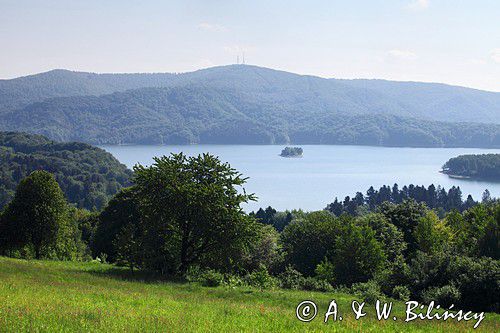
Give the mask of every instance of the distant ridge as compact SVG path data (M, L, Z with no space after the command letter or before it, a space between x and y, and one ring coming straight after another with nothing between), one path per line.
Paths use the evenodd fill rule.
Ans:
M57 140L76 140L93 143L299 143L361 144L401 146L499 147L500 93L490 92L441 84L376 80L340 80L301 75L249 65L228 65L179 74L160 73L154 74L100 74L59 70L8 80L0 80L0 129L25 131L42 134Z

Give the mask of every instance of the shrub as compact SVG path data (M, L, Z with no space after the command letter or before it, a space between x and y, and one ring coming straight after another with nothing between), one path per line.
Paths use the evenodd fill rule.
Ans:
M334 270L335 269L334 265L325 258L325 260L321 262L321 263L317 265L315 272L318 279L330 282L330 283L334 281L335 277Z
M261 265L259 269L246 276L246 282L251 286L256 287L260 289L269 289L274 287L278 285L276 278L272 277L265 266Z
M373 304L378 300L381 300L385 297L381 291L380 286L373 280L369 281L364 283L359 283L353 284L351 289L354 294L362 298L363 301L368 303Z
M246 284L244 280L239 276L237 275L230 274L225 276L224 285L228 287L236 287L245 286Z
M215 287L219 286L224 283L224 275L221 273L214 270L207 270L201 274L199 281L203 286L210 287Z
M204 273L199 266L190 266L187 270L184 275L185 280L188 282L201 282L203 273Z
M307 290L310 291L323 291L321 292L333 291L333 288L330 283L327 282L327 281L311 277L308 277L303 279L303 283L301 287L301 289Z
M302 274L291 266L287 266L284 272L280 274L278 278L279 280L279 284L281 288L298 290L302 288L304 278Z
M432 301L442 306L447 308L451 306L452 304L456 304L460 302L461 294L459 290L455 286L451 285L446 285L442 287L433 287L426 290L422 293L422 298L423 302L428 304Z
M394 287L392 291L392 297L396 299L404 301L408 301L410 299L411 293L409 289L405 286L398 285Z

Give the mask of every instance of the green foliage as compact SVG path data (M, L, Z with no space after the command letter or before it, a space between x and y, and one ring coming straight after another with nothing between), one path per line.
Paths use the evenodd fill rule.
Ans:
M119 232L116 236L113 244L116 250L116 262L119 264L126 265L132 270L136 267L141 267L142 261L142 231L137 223L132 222L125 225L121 228Z
M236 265L233 259L239 258L258 236L256 221L242 211L240 204L254 199L254 195L239 192L246 179L228 165L219 161L216 157L206 154L193 157L187 157L181 153L154 159L153 165L146 167L139 165L135 167L135 187L144 226L143 250L144 254L143 262L145 267L165 273L183 273L192 265L200 265L211 268L226 269Z
M256 213L253 212L249 215L253 215L260 222L264 224L271 225L278 231L282 232L285 227L292 221L294 215L299 215L303 213L300 211L290 211L278 212L270 206L265 209L260 208Z
M417 298L421 296L424 291L432 288L453 285L459 290L461 297L458 307L465 308L477 311L499 311L500 288L498 286L498 278L500 275L500 261L489 258L476 258L450 255L445 253L441 254L429 255L420 252L412 261L410 267L411 268L410 279L408 285L412 291L412 295Z
M101 149L82 143L56 143L42 136L10 132L0 132L0 209L12 199L14 191L20 180L36 170L44 170L53 174L69 202L80 208L95 209L99 210L104 207L109 198L113 196L122 187L128 185L131 171L121 164L110 154Z
M216 287L222 285L224 282L224 275L221 273L217 271L213 270L205 270L201 275L199 279L199 281L203 286L210 287Z
M309 213L292 221L283 231L281 235L281 241L286 254L286 262L296 268L298 271L307 276L313 275L317 266L329 253L334 246L335 238L340 234L341 224L339 219L325 211Z
M280 287L287 289L290 289L297 290L302 288L304 278L302 274L291 266L287 266L283 272L278 276Z
M366 282L383 269L386 259L386 255L381 244L377 240L375 236L375 232L368 226L357 225L353 223L349 223L343 229L341 235L337 236L335 240L335 248L333 256L331 259L333 264L336 284L349 286L354 283L359 282Z
M439 186L437 188L432 184L427 187L412 184L403 186L400 190L398 184L394 184L392 187L385 185L376 190L372 185L367 191L365 196L361 192L357 192L354 197L346 196L344 200L340 202L337 197L333 202L327 205L326 209L335 215L339 216L346 213L355 216L361 216L371 212L376 212L387 209L388 203L400 204L408 200L414 200L415 202L425 204L428 208L436 210L440 212L449 212L454 210L463 211L476 205L477 203L470 194L465 200L462 200L462 193L460 187L453 186L447 191ZM441 218L445 214L439 214Z
M272 277L269 273L267 269L263 264L258 269L249 274L245 277L245 281L251 286L256 287L262 290L267 289L273 288L279 284L276 278Z
M478 155L462 155L449 159L443 166L443 172L450 175L478 179L487 179L500 181L500 154L482 154Z
M247 270L252 271L258 268L262 265L269 268L270 271L275 272L280 270L284 261L283 252L279 243L279 234L272 226L266 225L261 225L257 224L256 228L257 232L256 239L250 243L244 253L242 253L242 257L240 262L242 270Z
M135 189L132 187L124 189L115 196L98 216L98 223L92 241L92 255L95 257L105 254L110 262L117 260L119 251L117 247L123 249L122 245L126 245L127 241L124 237L128 233L132 232L132 228L135 232L129 235L130 237L135 236L138 228L142 221L142 215L141 215L138 201L135 196ZM117 239L120 234L121 239L117 244ZM125 228L129 228L127 232L123 232ZM135 238L131 242L139 242ZM125 256L130 256L130 253Z
M440 220L434 212L430 211L425 216L421 218L414 230L414 234L419 250L430 254L442 252L452 245L451 243L453 236L452 231L446 224L444 220Z
M371 280L366 282L353 284L351 289L353 293L362 299L362 301L366 302L370 304L375 304L377 300L384 300L384 295L381 291L380 286L373 280Z
M407 250L403 252L405 255L412 256L419 247L415 238L414 230L419 223L421 218L427 214L428 210L424 203L418 203L413 200L405 200L400 204L384 203L380 208L380 212L387 218L389 222L397 227L403 233L405 241L407 245Z
M422 292L422 301L428 304L433 301L443 307L447 308L460 302L461 295L459 290L453 285L447 285L440 287L432 287Z
M500 257L500 237L499 232L500 214L500 202L491 201L474 206L462 214L456 213L451 213L446 216L446 223L452 230L454 235L455 251L466 256L488 256L497 259Z
M399 285L398 285L394 287L391 294L392 297L399 300L406 301L410 300L411 293L408 287Z
M369 226L375 233L375 237L382 245L388 261L392 262L403 253L406 248L406 244L404 241L404 235L397 227L389 222L385 216L379 213L371 213L360 217L356 220L358 224Z
M43 171L35 171L20 182L13 199L6 208L2 219L3 227L1 247L5 250L18 250L27 246L32 247L35 259L50 258L73 259L73 254L77 252L75 240L77 236L74 229L70 223L67 204L63 194L54 177L50 173Z
M316 277L321 280L328 281L331 283L335 283L335 267L326 257L322 262L318 264L315 270Z
M300 289L311 291L331 292L333 289L332 285L327 281L316 277L304 277L302 281L301 280L301 285Z

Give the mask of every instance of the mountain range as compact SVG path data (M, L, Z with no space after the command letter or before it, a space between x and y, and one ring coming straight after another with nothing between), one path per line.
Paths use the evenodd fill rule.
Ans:
M365 145L451 147L500 147L500 93L434 83L402 82L379 80L342 80L300 75L249 65L229 65L180 74L161 73L151 74L98 74L59 70L8 80L0 80L0 130L13 130L42 134L58 141L80 141L98 144L110 143L177 144L205 143L238 144L309 144L361 144Z

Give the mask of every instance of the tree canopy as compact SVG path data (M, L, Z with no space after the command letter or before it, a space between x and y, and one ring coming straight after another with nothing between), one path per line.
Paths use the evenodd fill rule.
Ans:
M74 204L76 207L99 210L103 208L109 199L123 187L129 185L132 172L119 162L110 154L101 149L82 143L57 143L42 136L23 133L7 132L0 132L0 209L12 199L17 184L25 177L35 170L44 170L52 173L70 203Z

